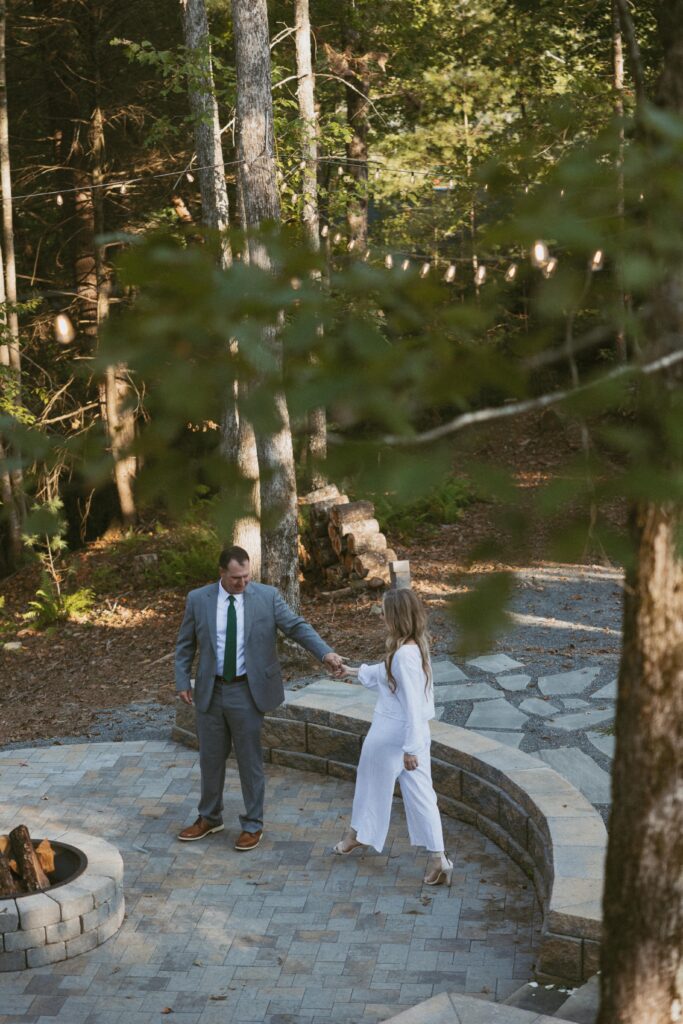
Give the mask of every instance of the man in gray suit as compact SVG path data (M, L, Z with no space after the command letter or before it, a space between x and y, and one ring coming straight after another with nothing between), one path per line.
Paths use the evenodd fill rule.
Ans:
M234 848L240 851L255 849L262 837L265 784L261 738L263 715L283 702L284 690L276 643L278 629L319 659L336 676L344 675L343 662L304 619L292 611L275 588L250 581L250 559L245 549L235 546L222 552L219 561L220 581L189 592L177 642L175 661L176 688L181 700L195 707L200 756L201 790L197 820L178 834L181 841L195 841L222 830L223 790L227 759L234 745L246 813L240 815L241 831ZM200 652L193 696L189 677L197 648Z

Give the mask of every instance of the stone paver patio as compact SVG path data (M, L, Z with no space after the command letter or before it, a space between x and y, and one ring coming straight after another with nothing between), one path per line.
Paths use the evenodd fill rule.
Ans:
M347 781L268 765L267 830L260 848L247 855L232 850L240 801L236 770L230 768L226 788L226 831L197 844L181 844L174 838L179 827L194 818L199 779L196 753L174 743L139 741L17 750L0 753L0 829L24 820L38 837L58 827L74 827L115 842L124 857L127 914L120 932L96 950L48 967L0 975L0 1024L155 1024L166 1019L182 1024L349 1024L382 1020L441 992L476 994L485 1000L500 1000L531 977L540 913L531 882L501 850L472 827L445 817L446 843L456 862L452 890L421 885L424 857L409 847L400 801L385 854L335 858L329 852L348 816L354 787Z

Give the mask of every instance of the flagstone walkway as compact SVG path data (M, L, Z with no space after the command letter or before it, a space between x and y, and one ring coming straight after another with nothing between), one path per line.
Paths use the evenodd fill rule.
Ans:
M463 726L518 748L546 762L581 791L606 818L610 801L610 776L613 753L617 671L620 646L621 572L597 566L547 566L518 570L512 608L513 629L501 638L492 653L465 661L442 653L434 659L437 715L442 721ZM453 649L453 637L440 644L441 651Z
M0 975L0 1024L158 1024L165 1019L181 1024L373 1024L442 991L472 993L486 1000L502 1000L531 976L540 911L530 882L502 851L470 826L445 818L446 845L456 861L452 889L430 889L421 884L425 856L409 848L401 805L398 801L386 854L336 858L329 852L349 813L353 790L349 782L268 765L267 829L259 849L244 855L232 850L241 802L236 770L229 768L226 789L226 831L198 843L182 844L175 839L177 829L194 818L199 781L197 753L171 742L139 741L35 748L0 752L0 831L22 820L40 837L67 825L102 837L117 845L124 859L126 915L121 931L98 949L50 966Z

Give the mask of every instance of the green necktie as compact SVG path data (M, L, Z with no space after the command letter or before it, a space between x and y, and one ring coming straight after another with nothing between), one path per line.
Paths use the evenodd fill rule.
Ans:
M229 601L227 617L223 674L223 678L228 681L232 680L236 674L237 660L237 619L235 605L235 599L233 595L229 595Z

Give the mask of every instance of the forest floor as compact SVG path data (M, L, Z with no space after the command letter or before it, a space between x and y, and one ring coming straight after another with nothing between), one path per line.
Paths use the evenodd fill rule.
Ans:
M39 584L40 570L32 565L0 583L0 747L90 738L127 739L171 721L174 698L173 657L176 634L183 613L185 590L149 584L145 569L160 547L155 534L137 538L134 545L125 544L113 533L71 556L77 585L96 589L94 608L79 620L61 623L40 631L22 618ZM437 526L410 542L388 537L399 558L410 560L414 585L430 607L433 644L437 654L454 650L454 629L446 608L451 594L470 588L474 576L508 567L515 569L547 565L550 522L537 518L532 506L535 493L581 454L576 427L567 428L553 412L499 424L454 445L453 471L466 478L473 459L495 459L498 465L514 474L518 509L531 525L526 546L518 547L498 521L499 509L495 502L475 500L466 506L458 523ZM322 586L307 582L302 587L302 613L334 648L352 660L378 659L383 648L381 619L371 611L379 602L375 591L325 597ZM285 677L293 680L317 671L309 658L293 655L285 661ZM480 546L493 536L508 547L484 558ZM623 527L623 508L617 501L606 513L612 526ZM575 561L585 565L605 561L594 549Z

